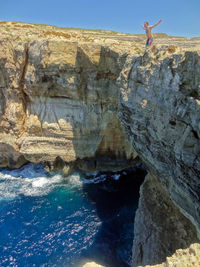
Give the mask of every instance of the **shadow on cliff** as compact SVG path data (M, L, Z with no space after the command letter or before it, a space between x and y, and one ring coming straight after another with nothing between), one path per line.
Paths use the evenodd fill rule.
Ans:
M114 134L111 129L116 129L117 119L113 122L112 114L116 113L118 105L118 89L116 85L116 81L120 73L126 59L126 54L122 55L112 50L105 46L93 46L88 48L87 45L82 44L76 48L76 57L74 65L66 64L59 66L53 63L45 69L41 69L37 84L33 85L32 92L35 86L38 91L38 95L31 97L32 101L28 107L28 114L37 116L39 120L38 125L41 123L42 127L41 131L33 129L29 129L32 136L41 136L46 138L53 137L58 139L58 144L54 145L55 155L57 150L59 165L62 158L68 158L72 161L77 158L77 166L81 168L90 169L99 169L110 164L128 166L125 149L120 149L125 144L118 144L117 154L113 147L114 141L113 142ZM63 152L60 154L60 147L59 138L64 138L67 142L61 148ZM116 130L115 136L116 138L118 132ZM59 159L59 155L65 155ZM113 123L112 127L108 126ZM109 131L105 131L108 127Z
M107 181L97 184L85 184L83 190L90 202L94 204L99 218L101 222L101 226L99 231L96 235L95 240L83 257L88 261L94 261L107 267L129 267L131 263L134 225L134 219L136 210L138 205L139 195L139 188L144 179L146 172L141 168L134 170L130 170L127 172L122 171L120 179L118 180L109 179L109 172L107 172Z
M112 168L130 165L132 164L126 157L123 152L117 155L111 149L105 145L99 146L105 138L105 136L101 136L101 132L103 117L106 112L116 112L118 103L118 90L116 86L116 81L119 75L125 59L125 57L120 58L116 52L112 51L105 47L101 47L98 64L93 63L80 46L79 46L76 61L76 69L78 72L77 91L81 102L91 107L85 111L84 118L84 129L80 126L74 125L73 130L73 145L75 153L78 159L76 163L76 168L94 170ZM96 211L101 222L101 226L99 231L96 236L95 240L83 257L83 261L92 260L107 267L129 267L131 263L132 252L134 216L138 205L139 195L139 188L144 179L146 172L138 169L138 171L127 174L121 176L120 180L116 181L107 179L106 181L98 184L85 184L83 190L90 202L94 203ZM87 140L87 146L91 148L96 145L96 151L94 155L90 156L85 155L82 159L79 158L80 152L88 149L82 141ZM90 117L92 113L97 114L98 121L95 129L90 130L89 125L91 121ZM93 77L92 83L94 87L91 89L91 77ZM106 139L113 139L112 134Z
M76 69L79 73L77 90L80 101L88 106L84 111L84 123L78 129L76 124L73 128L73 136L74 134L73 142L74 150L77 157L77 168L84 169L95 170L104 169L121 166L130 166L130 162L126 157L125 152L121 150L117 155L115 149L111 148L114 142L116 146L120 144L115 143L115 135L114 130L115 126L112 125L113 121L107 122L107 126L102 133L103 124L105 123L105 117L117 111L118 101L118 91L116 83L122 68L126 59L126 55L122 56L107 47L101 46L99 54L95 55L100 58L96 62L92 62L90 58L81 47L78 47L76 62ZM86 150L85 144L81 140L87 140L87 150L95 152L88 155L79 152ZM94 116L97 116L96 120L91 127L91 122ZM109 129L113 129L110 135L105 129ZM96 128L94 128L96 122Z

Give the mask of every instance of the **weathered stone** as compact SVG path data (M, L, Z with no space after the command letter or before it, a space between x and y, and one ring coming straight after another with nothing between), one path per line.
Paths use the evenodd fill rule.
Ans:
M48 162L52 166L57 157L68 163L79 162L83 159L96 158L97 165L102 168L109 168L116 164L116 158L120 163L118 167L125 167L136 155L135 151L126 137L117 115L118 103L118 89L115 83L127 56L117 53L109 48L98 44L70 42L56 39L54 35L52 40L45 40L20 43L10 38L8 46L8 39L3 39L0 54L2 62L1 69L2 84L1 95L1 120L0 127L4 148L11 138L17 153L27 161L36 162ZM108 159L104 166L97 161L102 155L106 155ZM2 158L3 166L9 161L5 152ZM88 167L82 162L78 167ZM21 164L16 162L16 167Z
M189 219L187 219L173 203L168 193L161 183L154 177L148 174L140 190L140 194L139 207L136 213L134 228L135 226L133 249L133 267L150 265L154 265L165 261L167 256L171 256L178 248L187 249L191 244L199 241L197 235L195 227L192 224Z
M120 120L126 129L126 133L130 137L136 151L150 172L161 180L163 184L167 189L173 201L180 209L194 224L198 232L200 231L200 204L199 200L200 170L199 158L200 146L200 108L198 99L187 94L181 85L184 83L190 87L199 85L199 77L200 57L197 52L193 52L173 55L163 58L162 56L155 61L155 55L149 51L141 58L135 57L124 67L130 69L129 74L124 74L123 70L119 79L118 79L121 90L121 103L119 115ZM182 71L187 69L189 73L193 72L192 78ZM186 77L190 77L185 81ZM198 54L198 60L196 59Z
M28 161L35 162L43 162L48 169L61 169L68 174L73 167L92 170L103 168L123 167L131 164L137 154L153 177L147 179L143 187L135 224L136 237L134 244L134 263L164 261L168 253L174 253L177 248L185 248L197 240L195 229L200 233L200 156L200 39L183 39L161 35L156 37L158 43L149 50L143 51L145 36L118 34L110 32L64 29L53 27L10 22L0 22L0 167L19 167ZM169 245L167 232L164 228L165 218L162 211L165 211L168 232L177 231L172 237L173 245ZM139 235L141 224L144 220L143 235ZM148 179L156 184L155 189L148 184ZM152 231L149 237L147 232L150 226ZM150 207L158 211L156 215ZM148 237L149 242L143 242ZM162 221L157 214L161 214ZM163 228L163 235L159 230Z
M144 266L147 267L196 267L200 266L200 244L196 243L191 245L189 245L191 246L187 249L182 250L182 249L177 250L171 257L167 257L167 258L166 262L162 263L163 264L149 265ZM139 266L137 267L141 267L143 266Z

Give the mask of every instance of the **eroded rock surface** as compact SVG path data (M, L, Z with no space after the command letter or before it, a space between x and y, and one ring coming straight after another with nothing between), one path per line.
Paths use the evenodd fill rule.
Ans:
M56 167L68 172L73 165L80 168L93 170L103 168L123 167L129 165L138 154L150 173L141 191L140 206L136 216L133 265L159 263L180 248L184 249L191 244L198 241L197 234L200 230L200 105L200 38L190 39L157 35L155 39L157 43L151 50L144 51L145 37L141 35L129 35L103 31L92 31L73 29L59 29L53 26L35 25L12 22L0 22L0 167L18 167L29 161L47 163L50 168ZM175 231L174 236L166 234ZM165 222L164 216L170 219ZM141 227L144 222L143 233Z
M186 267L196 267L200 266L200 244L196 243L191 245L189 245L191 246L187 249L182 250L182 249L177 250L171 257L167 257L166 261L161 264L157 264L153 266L151 265L146 265L145 267ZM142 266L137 266L140 267Z
M73 163L85 159L94 158L93 162L89 161L79 162L78 167L92 169L115 166L117 161L119 166L127 165L136 155L135 151L125 135L124 130L117 116L119 93L116 82L127 55L113 50L100 44L82 42L81 35L77 37L77 41L62 40L54 36L49 39L35 40L27 42L5 38L1 39L0 57L1 61L1 121L0 125L2 158L0 162L1 166L18 167L27 161L55 163L60 166L65 163ZM102 161L102 155L107 158Z
M192 224L189 219L187 219L173 203L168 193L160 182L154 177L148 174L140 190L140 198L138 210L137 209L135 220L135 225L133 249L133 266L136 267L140 265L144 266L150 264L152 265L164 262L167 256L170 256L179 248L187 249L192 244L198 241L197 233L195 228Z
M172 200L179 208L194 224L199 234L200 226L200 203L199 199L200 193L200 131L200 102L199 98L200 82L200 53L197 51L190 51L175 54L165 57L162 51L147 53L142 57L133 58L129 64L125 65L124 69L119 80L121 91L121 103L119 115L120 120L125 127L127 133L136 151L150 172L160 180L169 193ZM146 250L144 254L149 253Z

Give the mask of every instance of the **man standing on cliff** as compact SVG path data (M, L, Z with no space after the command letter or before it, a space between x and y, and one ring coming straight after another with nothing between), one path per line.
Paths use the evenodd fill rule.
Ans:
M162 20L158 20L160 21L154 25L150 26L149 27L149 23L147 22L148 21L144 22L144 26L141 27L145 30L147 38L146 45L147 48L150 47L153 41L152 29L158 25L162 22Z

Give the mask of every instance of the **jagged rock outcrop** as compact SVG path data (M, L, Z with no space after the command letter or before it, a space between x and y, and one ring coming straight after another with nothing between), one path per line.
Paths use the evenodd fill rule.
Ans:
M96 32L68 29L58 29L52 26L31 25L12 22L0 22L0 166L18 167L29 161L46 163L50 168L61 168L68 173L72 165L82 169L114 168L129 165L138 155L150 173L141 190L141 197L135 223L135 237L133 249L133 265L162 263L167 256L171 256L177 249L186 247L199 240L197 235L200 230L200 83L200 39L186 39L158 36L159 45L155 45L151 50L143 52L144 37L106 32Z
M173 202L178 206L182 213L190 219L196 227L198 234L200 229L200 203L199 199L200 171L200 102L199 98L200 86L200 53L197 51L192 51L165 56L162 51L156 51L156 50L139 58L135 57L124 68L119 79L121 91L121 102L119 116L134 147L140 157L152 175L156 176L167 190ZM152 250L143 243L139 242L144 255L146 255ZM148 231L143 234L150 240L154 238L152 233ZM158 255L162 258L163 245L158 250ZM148 215L144 212L145 216L150 228L151 223L148 220ZM135 263L142 263L138 258L136 259L134 254ZM169 237L168 242L174 239ZM158 209L162 208L158 204ZM149 257L149 263L152 263ZM179 239L182 238L180 234Z
M4 38L1 42L0 54L1 64L1 120L0 125L1 143L0 147L2 157L0 161L0 166L18 167L27 161L55 163L60 166L66 163L79 163L78 167L92 169L115 166L117 160L120 165L127 165L129 161L135 157L136 153L126 137L117 116L118 98L119 91L116 85L116 80L126 59L126 55L115 52L109 48L98 44L80 43L54 39L25 42L20 42ZM87 160L93 157L93 161ZM86 159L82 163L80 159Z
M182 250L182 249L177 250L171 257L167 257L167 259L164 263L160 264L157 264L153 266L147 265L144 267L175 267L173 266L180 267L196 267L200 266L200 244L196 243L197 244L193 244L187 249ZM143 266L139 266L137 267L141 267Z
M135 225L133 249L133 267L136 267L140 265L145 266L149 264L153 265L164 262L166 258L166 255L170 256L179 248L187 249L190 245L199 241L198 239L196 230L194 226L180 211L173 203L167 191L156 177L148 174L140 190L140 198L138 210L137 209L135 220Z

